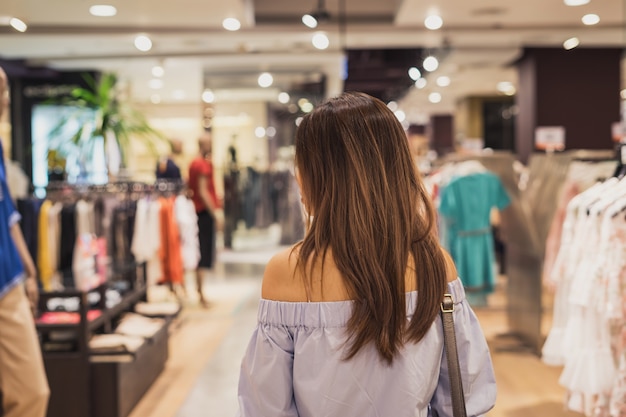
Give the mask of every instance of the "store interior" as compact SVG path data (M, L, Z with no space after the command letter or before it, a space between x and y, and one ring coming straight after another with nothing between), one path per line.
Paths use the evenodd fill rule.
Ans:
M344 91L364 91L385 101L404 126L414 159L438 209L441 244L455 248L456 226L468 212L484 214L477 229L488 253L468 258L452 253L491 349L499 395L490 417L547 416L626 417L626 310L626 230L624 213L626 146L626 0L428 0L306 0L161 1L3 0L0 4L0 64L9 78L10 106L0 125L12 196L28 225L22 229L40 271L40 308L36 323L51 391L48 417L183 417L236 415L238 367L254 327L264 266L273 255L304 236L303 212L293 170L293 137L300 119L320 102ZM189 163L198 153L198 137L207 130L212 133L215 186L220 202L216 265L205 273L202 290L211 303L207 309L197 299L194 266L163 267L163 276L155 276L154 261L167 263L183 243L183 220L157 239L134 223L151 201L186 200ZM126 120L128 135L97 131L105 107L114 119ZM182 182L159 181L156 169L167 157L180 168ZM86 224L80 206L112 213L106 228ZM81 274L72 263L79 250L88 251L95 275ZM57 228L39 218L43 206L59 215ZM452 193L479 195L479 206L453 200ZM125 337L123 346L112 347L103 335L115 333ZM41 247L42 226L59 248ZM75 91L100 91L91 105ZM469 184L478 177L483 185L475 191ZM481 192L497 188L496 197Z

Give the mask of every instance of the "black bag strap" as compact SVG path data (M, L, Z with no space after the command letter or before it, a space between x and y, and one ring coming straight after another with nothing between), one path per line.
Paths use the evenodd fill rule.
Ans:
M454 301L451 294L444 294L444 299L441 305L441 313L443 325L444 343L446 353L453 409L453 417L465 417L467 416L458 356L453 317L454 305Z

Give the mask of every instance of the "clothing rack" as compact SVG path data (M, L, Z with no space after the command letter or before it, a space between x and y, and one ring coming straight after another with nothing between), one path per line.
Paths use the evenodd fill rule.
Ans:
M50 182L46 188L46 193L65 193L77 196L82 196L97 193L128 194L126 195L153 193L170 193L175 194L183 192L186 188L185 183L181 181L165 180L157 180L153 183L130 181L111 182L104 184L74 184L63 181Z
M595 162L614 161L614 154L610 151L573 150L551 154L539 153L533 154L529 162L529 176L526 188L517 192L517 198L513 205L513 211L505 214L508 216L514 214L518 221L506 221L503 215L503 225L507 225L505 231L507 250L507 311L509 334L514 337L521 343L521 347L539 355L545 339L545 334L542 328L543 304L543 289L542 274L544 265L547 238L558 206L558 201L571 164L576 161Z

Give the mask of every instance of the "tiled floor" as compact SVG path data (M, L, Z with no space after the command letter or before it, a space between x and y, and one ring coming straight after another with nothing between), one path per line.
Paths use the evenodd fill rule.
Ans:
M262 250L250 250L242 252L221 252L216 270L207 276L205 282L205 293L214 303L210 310L201 309L193 299L189 301L172 335L170 346L170 358L164 372L134 410L130 417L233 417L237 410L237 386L240 361L255 325L263 265L278 248L270 248ZM563 410L564 391L557 383L561 369L546 366L534 354L497 349L500 344L508 342L498 337L506 332L505 299L500 291L490 298L490 307L476 310L491 346L499 393L495 408L489 413L489 417L551 417L580 416ZM187 293L194 295L193 284ZM189 284L193 283L193 277L188 277Z

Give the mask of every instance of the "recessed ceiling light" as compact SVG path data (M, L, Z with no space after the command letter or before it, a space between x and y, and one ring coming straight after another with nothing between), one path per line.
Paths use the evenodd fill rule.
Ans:
M283 104L287 104L289 102L290 98L289 94L286 92L280 92L278 96L278 101Z
M576 48L580 43L579 39L577 37L573 37L568 39L563 43L563 45L564 49L569 50Z
M587 14L582 17L582 22L586 25L594 25L599 23L600 21L600 17L596 14Z
M20 32L24 32L27 30L27 26L25 22L24 23L21 19L14 17L13 17L9 20L9 24L16 30Z
M271 138L275 136L277 132L276 133L276 128L272 126L269 126L266 130L266 135Z
M215 94L209 89L205 89L202 94L202 98L203 102L207 103L211 103L214 102L215 98Z
M414 81L419 79L421 77L421 73L418 68L414 67L411 67L408 72L409 75L411 79L415 80Z
M223 24L224 29L231 31L236 31L240 29L241 28L241 24L239 20L235 18L228 18L224 19L222 24Z
M89 8L90 15L91 13L93 16L102 17L111 17L116 15L117 14L117 10L114 6L110 5L94 5Z
M564 0L564 4L568 6L579 6L587 4L591 1L589 0Z
M135 38L134 43L135 47L139 50L143 52L145 52L149 51L152 47L152 42L150 38L148 36L144 35L139 35Z
M437 92L434 92L429 94L428 98L430 102L435 104L441 102L442 98L441 94Z
M516 89L512 82L506 81L502 81L497 84L497 90L505 94L506 95L511 96L515 94L516 93Z
M322 50L327 49L329 46L329 40L326 34L319 32L314 35L312 39L312 43L315 48Z
M427 17L424 22L426 28L432 30L436 30L441 28L443 24L443 20L442 19L439 15L434 15L434 14Z
M441 76L437 78L436 82L438 86L442 87L446 87L450 85L451 81L451 79L447 76Z
M394 113L394 114L400 123L401 122L405 121L406 117L406 115L404 111L400 110L396 110Z
M424 69L430 72L434 71L438 68L439 64L439 63L436 57L432 56L429 56L424 60L423 65Z
M303 24L310 28L316 28L318 24L317 19L311 15L310 14L306 14L302 16L302 20Z
M164 69L162 66L158 65L157 65L152 68L151 72L154 77L163 77L164 73Z
M416 88L421 89L425 88L427 84L427 80L424 78L419 78L415 83Z
M301 110L305 113L309 113L314 109L314 105L310 102L307 102L300 106Z
M266 88L271 86L273 82L273 77L270 73L266 72L263 72L258 78L258 85L261 87Z
M266 134L266 130L264 127L260 126L255 129L255 136L258 138L263 138Z

